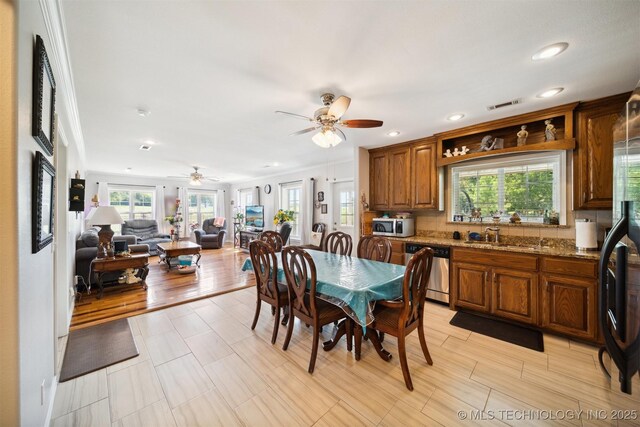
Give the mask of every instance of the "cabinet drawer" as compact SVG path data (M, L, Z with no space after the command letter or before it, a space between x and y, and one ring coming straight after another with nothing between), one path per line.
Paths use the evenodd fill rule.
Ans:
M452 249L452 260L461 262L481 264L481 265L502 267L507 266L520 270L538 270L538 257L536 256L499 251L494 251L482 249L475 249L459 248L457 247Z
M593 260L583 260L568 258L559 258L543 257L541 263L541 271L548 273L552 273L575 276L594 278L598 277L598 268L597 261Z

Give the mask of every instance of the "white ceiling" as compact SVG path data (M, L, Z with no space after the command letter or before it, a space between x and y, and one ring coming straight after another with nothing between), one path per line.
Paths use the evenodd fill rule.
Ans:
M118 173L131 166L133 174L152 176L178 175L190 172L190 165L201 165L203 174L218 176L229 182L352 158L355 146L374 147L417 138L445 130L579 100L586 100L631 90L640 78L640 1L338 1L106 1L63 1L69 50L87 154L87 170ZM312 116L325 90L353 98L345 119L371 118L385 121L381 129L345 129L349 141L333 149L321 149L311 142L311 134L289 138L289 133L308 127L306 122L274 114L277 109ZM534 63L529 57L541 47L560 41L569 42L569 49L555 58ZM491 112L485 106L523 97L523 104ZM534 96L546 89L560 86L566 88L559 96L543 100ZM141 151L137 148L149 138L157 143L150 152ZM455 124L444 119L456 111L467 115ZM151 110L149 117L139 117L135 111L141 106ZM403 133L395 139L384 135L392 129ZM281 166L264 170L264 165L277 161Z

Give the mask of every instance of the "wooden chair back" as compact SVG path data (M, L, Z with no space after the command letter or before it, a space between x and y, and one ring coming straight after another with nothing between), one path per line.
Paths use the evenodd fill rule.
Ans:
M369 235L360 238L357 249L357 256L360 258L377 261L388 263L391 259L392 253L392 246L390 240L384 237Z
M269 244L259 240L253 240L250 244L250 256L256 279L256 285L258 293L276 301L280 298L277 284L277 259L273 247Z
M404 319L404 324L407 326L419 320L422 315L426 296L426 292L433 261L433 249L425 247L413 255L406 267L403 283L403 312L400 319Z
M263 231L257 236L257 240L264 242L271 246L275 252L280 252L284 244L282 237L279 232L273 231Z
M352 251L353 244L352 239L350 235L339 231L335 231L327 235L323 243L323 251L327 252L341 255L346 256L350 256Z
M316 285L317 279L315 263L310 255L302 249L293 246L289 246L282 249L282 262L289 292L289 302L291 309L311 318L316 311ZM308 283L309 288L307 296Z

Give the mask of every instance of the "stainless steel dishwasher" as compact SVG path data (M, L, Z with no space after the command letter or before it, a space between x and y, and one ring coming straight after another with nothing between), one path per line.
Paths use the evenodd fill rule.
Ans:
M405 248L405 266L413 254L425 247L430 247L434 253L433 263L428 284L426 298L434 301L449 304L449 266L450 248L445 246L438 246L406 243Z

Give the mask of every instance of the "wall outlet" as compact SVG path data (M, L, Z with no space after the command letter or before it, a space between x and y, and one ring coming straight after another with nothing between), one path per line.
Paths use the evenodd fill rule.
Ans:
M40 394L41 400L41 406L43 406L45 401L45 381L47 380L43 380L41 384Z

